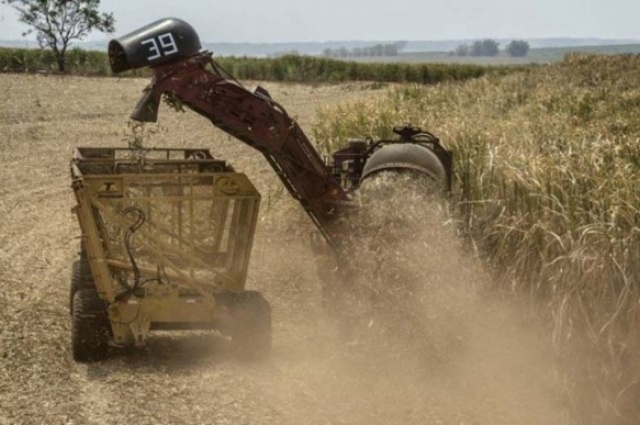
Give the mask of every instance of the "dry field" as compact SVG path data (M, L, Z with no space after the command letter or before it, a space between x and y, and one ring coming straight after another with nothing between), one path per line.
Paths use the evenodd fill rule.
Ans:
M494 75L462 83L447 83L431 86L402 86L378 101L352 102L319 111L314 132L318 140L334 146L357 134L387 135L390 124L402 120L426 127L441 137L453 151L456 162L453 203L460 229L486 265L494 270L496 288L508 293L527 294L547 332L548 344L555 348L559 375L564 377L567 399L583 424L640 424L640 261L640 72L640 56L572 55L560 63L503 76Z
M406 223L401 242L365 239L361 283L385 299L346 297L336 307L347 314L331 315L321 306L319 281L304 235L312 228L259 154L217 131L194 113L178 114L163 107L159 126L147 128L147 147L208 147L249 175L263 195L262 213L249 273L249 287L263 291L274 310L274 349L270 360L256 364L245 364L229 356L224 341L209 333L157 335L147 348L94 364L75 364L70 355L70 323L67 307L70 266L77 251L79 231L73 215L68 164L74 146L126 146L132 135L126 121L146 81L136 80L43 77L0 74L0 159L2 164L0 198L0 424L430 424L571 424L547 352L516 305L506 305L481 290L487 281L478 266L461 254L456 239L440 211L425 211L426 203L408 184L401 198L412 201L402 217L391 202L380 206L378 220L369 221L374 228ZM366 100L381 94L362 85L312 86L266 84L271 93L309 131L317 108L346 100ZM375 273L365 265L377 258L385 258L384 267Z

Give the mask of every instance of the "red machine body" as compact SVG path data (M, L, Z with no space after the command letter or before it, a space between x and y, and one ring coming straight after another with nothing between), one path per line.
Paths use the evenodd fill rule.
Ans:
M341 234L337 221L344 211L354 206L348 192L357 188L361 179L384 169L408 169L429 174L449 188L451 183L451 154L442 147L434 135L411 127L399 127L394 130L401 139L376 141L369 139L354 142L350 146L335 153L330 164L325 163L296 122L291 119L283 107L273 100L266 90L259 86L254 92L249 91L216 64L210 52L202 51L197 33L185 22L172 17L155 22L109 43L109 57L114 72L149 66L153 72L153 79L132 114L132 119L143 122L156 122L158 107L163 95L172 103L192 109L209 120L217 127L261 152L265 157L293 197L298 200L331 246L335 248L339 245Z

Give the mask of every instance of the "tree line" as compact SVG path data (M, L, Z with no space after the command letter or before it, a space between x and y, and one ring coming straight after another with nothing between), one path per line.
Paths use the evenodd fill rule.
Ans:
M322 51L322 56L329 58L342 58L373 57L391 57L398 56L399 52L407 45L407 41L398 41L393 43L381 44L377 44L372 46L358 47L348 49L345 47L336 48L336 49L327 48Z
M499 42L491 39L485 39L483 40L478 40L470 44L463 44L457 47L453 53L454 55L462 57L471 56L497 56L500 52ZM529 43L523 40L513 40L506 46L505 51L509 56L516 57L526 57L530 49Z

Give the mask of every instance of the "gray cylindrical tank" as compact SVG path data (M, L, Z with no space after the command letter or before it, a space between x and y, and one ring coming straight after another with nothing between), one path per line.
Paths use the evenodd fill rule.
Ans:
M442 183L444 187L447 183L447 173L444 166L436 154L428 148L417 144L403 143L397 144L385 145L373 153L365 164L362 175L361 181L381 171L396 170L412 170L426 174L435 180Z

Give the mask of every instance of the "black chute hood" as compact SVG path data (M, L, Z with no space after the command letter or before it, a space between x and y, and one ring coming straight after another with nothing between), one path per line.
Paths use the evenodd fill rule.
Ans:
M362 172L361 181L381 171L394 170L413 170L427 175L446 186L448 185L449 177L447 170L439 157L432 150L418 144L402 143L383 146L372 154L367 161Z
M110 41L108 49L110 63L113 74L129 70L151 66L155 66L181 59L199 52L202 47L199 37L191 25L184 21L176 18L166 18L154 22L128 34Z

